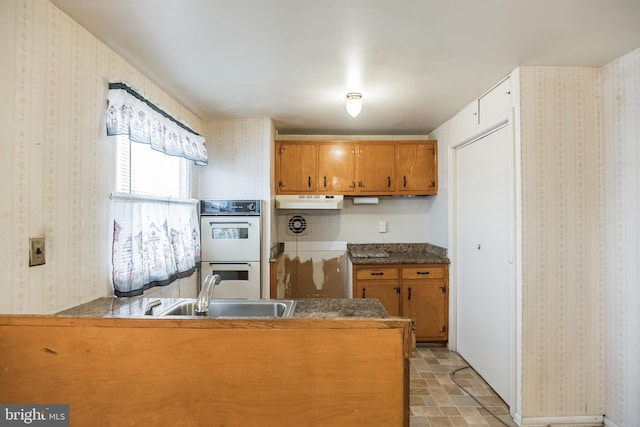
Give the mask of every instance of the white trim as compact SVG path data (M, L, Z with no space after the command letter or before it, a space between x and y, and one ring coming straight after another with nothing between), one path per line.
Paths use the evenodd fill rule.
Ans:
M544 427L551 425L570 425L572 426L581 425L591 426L595 423L603 423L603 415L589 415L587 416L541 417L529 417L521 419L521 426Z
M285 242L284 252L311 251L346 251L347 245L347 241L306 241L302 242L292 241Z
M460 149L464 147L480 140L496 132L509 125L509 118L499 121L495 126L484 132L479 134L476 136L464 142L455 145L455 149Z
M196 199L181 199L168 197L164 197L145 195L146 196L132 194L122 193L110 193L110 200L126 200L130 201L153 202L164 202L168 203L189 204L196 204L200 201Z
M605 416L604 419L604 426L609 427L622 427L617 425L617 424L610 420Z

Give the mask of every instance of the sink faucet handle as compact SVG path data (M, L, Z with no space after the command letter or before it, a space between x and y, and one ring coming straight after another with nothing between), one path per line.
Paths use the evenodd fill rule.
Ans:
M153 313L153 308L157 306L161 305L161 301L159 300L160 299L149 302L146 306L144 311L144 315L152 315Z

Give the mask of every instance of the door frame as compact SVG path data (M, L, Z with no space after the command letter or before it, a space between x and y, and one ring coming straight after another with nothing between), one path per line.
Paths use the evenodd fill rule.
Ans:
M508 128L510 141L511 172L512 176L509 183L513 217L510 247L511 258L513 259L512 277L515 288L510 296L512 303L510 314L512 320L510 328L511 344L510 352L511 368L511 399L510 412L512 417L517 418L521 408L522 361L522 306L521 291L522 287L521 250L521 216L520 165L518 161L520 154L519 124L516 118L516 110L512 108L510 114L490 129L461 141L451 141L446 148L448 152L448 180L450 184L451 197L449 199L449 255L451 260L450 279L449 336L448 347L453 351L457 351L458 337L457 329L458 307L458 269L457 240L458 236L457 193L458 174L457 167L457 151L467 145L474 143L491 134L506 127Z

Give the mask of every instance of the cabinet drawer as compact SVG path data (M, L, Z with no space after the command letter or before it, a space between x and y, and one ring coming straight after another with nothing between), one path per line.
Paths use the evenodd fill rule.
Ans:
M381 268L360 268L356 270L355 274L357 280L381 280L398 279L398 269L391 267L383 267Z
M445 276L445 267L402 267L402 279L443 279Z

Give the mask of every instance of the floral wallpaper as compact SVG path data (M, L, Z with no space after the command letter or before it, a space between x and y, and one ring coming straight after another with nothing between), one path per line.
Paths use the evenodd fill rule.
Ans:
M140 89L141 94L163 106L169 113L200 133L201 121L123 59L49 2L41 0L2 0L0 4L0 56L0 70L4 83L0 88L0 126L3 130L1 145L5 154L0 157L0 194L4 195L0 209L0 232L3 237L0 247L0 314L50 314L100 297L113 296L111 258L113 230L113 201L108 198L114 187L114 144L104 131L108 81L125 81ZM45 236L46 265L28 267L29 237Z

